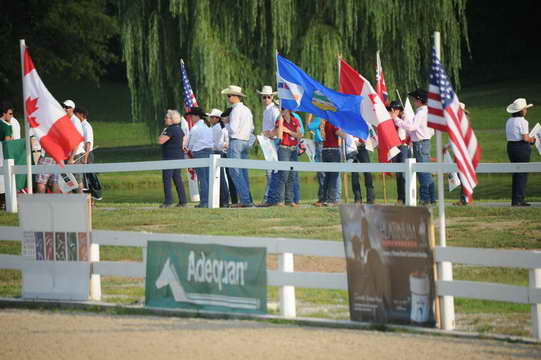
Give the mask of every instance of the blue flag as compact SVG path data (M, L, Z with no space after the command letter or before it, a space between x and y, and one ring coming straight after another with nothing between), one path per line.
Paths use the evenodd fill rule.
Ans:
M293 63L277 54L277 60L278 68L277 77L278 95L281 101L282 107L286 109L307 112L327 120L332 124L347 133L360 138L366 141L368 134L368 127L361 115L361 106L362 96L350 95L340 93L324 86L313 79Z

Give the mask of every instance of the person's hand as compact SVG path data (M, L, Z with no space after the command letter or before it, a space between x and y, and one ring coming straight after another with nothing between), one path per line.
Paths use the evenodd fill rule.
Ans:
M73 158L69 158L67 162L69 164L74 164L74 159Z
M188 149L185 145L182 149L183 152L188 153L189 150Z

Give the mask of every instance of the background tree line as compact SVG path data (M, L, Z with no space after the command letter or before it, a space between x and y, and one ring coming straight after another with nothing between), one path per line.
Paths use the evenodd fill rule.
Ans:
M205 108L224 106L225 102L218 92L230 83L240 85L253 95L247 98L248 104L258 110L259 103L254 91L262 84L274 84L274 55L276 50L298 64L316 79L330 87L337 87L336 55L340 54L370 80L374 78L375 51L380 48L387 82L391 91L397 86L401 91L425 85L430 60L431 34L436 28L442 32L443 58L456 86L509 78L536 79L539 73L537 62L540 50L538 37L541 4L533 0L518 0L512 3L489 4L481 1L453 0L407 0L397 1L338 0L334 1L318 0L155 0L21 0L6 2L0 12L0 42L2 53L0 64L0 97L18 104L20 93L20 67L18 39L25 38L41 75L56 74L69 86L77 86L77 79L128 81L132 98L132 117L137 121L146 121L152 134L160 127L163 108L181 107L182 91L179 75L179 58L184 58L194 90Z

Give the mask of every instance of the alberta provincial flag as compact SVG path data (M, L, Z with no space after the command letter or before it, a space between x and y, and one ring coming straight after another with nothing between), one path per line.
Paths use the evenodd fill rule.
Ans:
M314 80L298 67L287 59L277 55L277 63L278 67L277 78L278 95L280 99L283 108L291 110L307 112L327 120L337 127L347 133L360 138L366 141L368 134L368 127L361 115L360 106L363 96L342 94L326 87Z

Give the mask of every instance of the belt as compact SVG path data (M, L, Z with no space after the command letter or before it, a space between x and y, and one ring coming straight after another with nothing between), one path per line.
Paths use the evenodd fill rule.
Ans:
M292 150L296 149L296 145L293 146L279 145L280 149L281 148Z
M528 142L523 140L518 140L520 141L508 141L508 143L514 143L521 144L519 143L529 144Z
M411 142L416 143L430 141L430 139L425 139L417 141L413 141Z
M330 150L341 149L338 147L323 147L322 151L323 150Z

